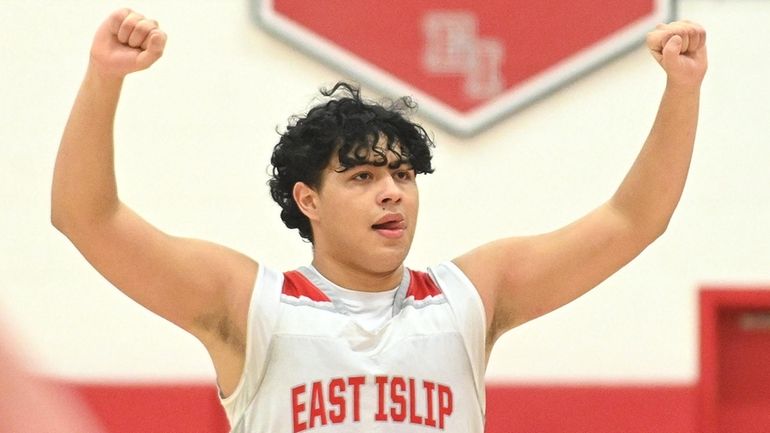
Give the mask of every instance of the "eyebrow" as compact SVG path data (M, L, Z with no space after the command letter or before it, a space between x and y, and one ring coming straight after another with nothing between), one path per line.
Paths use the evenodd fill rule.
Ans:
M357 164L350 166L345 166L341 164L334 168L330 169L340 174L349 170L353 170L359 167L365 166L378 167L386 168L392 171L402 169L405 167L409 170L415 170L414 165L407 161L402 161L400 165L394 167L390 164L382 165L377 165L371 162Z

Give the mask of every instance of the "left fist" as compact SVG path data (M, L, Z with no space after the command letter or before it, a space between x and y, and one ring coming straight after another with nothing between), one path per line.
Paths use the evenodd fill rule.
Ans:
M669 24L658 24L656 29L648 33L646 40L647 47L653 56L666 72L670 84L699 87L707 70L706 31L697 24L687 21L677 21Z

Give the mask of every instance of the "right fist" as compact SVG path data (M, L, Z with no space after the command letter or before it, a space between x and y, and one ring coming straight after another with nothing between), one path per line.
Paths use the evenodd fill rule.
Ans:
M114 77L121 78L130 73L142 70L149 67L162 56L167 38L166 34L160 30L157 21L146 18L142 15L128 9L122 9L112 13L109 17L98 29L91 48L91 64L102 74Z

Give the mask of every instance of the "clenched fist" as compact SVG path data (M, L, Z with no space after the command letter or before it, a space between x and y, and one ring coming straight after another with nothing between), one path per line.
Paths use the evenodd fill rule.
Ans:
M129 9L121 9L111 14L105 22L100 26L95 35L91 50L91 64L100 74L117 78L121 78L130 73L142 70L149 67L162 56L167 38L166 34L160 30L157 21L149 19Z
M667 24L660 24L648 34L646 39L647 47L666 73L670 83L677 85L699 87L707 70L706 35L705 30L697 24L687 21L678 21Z

